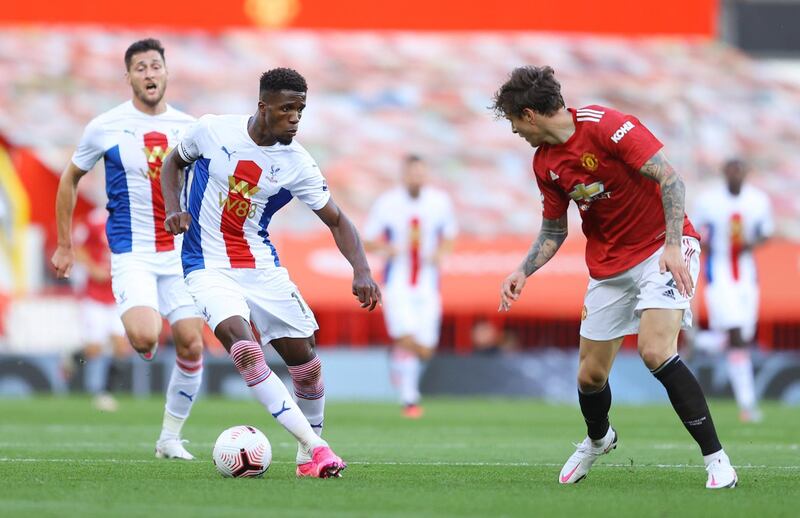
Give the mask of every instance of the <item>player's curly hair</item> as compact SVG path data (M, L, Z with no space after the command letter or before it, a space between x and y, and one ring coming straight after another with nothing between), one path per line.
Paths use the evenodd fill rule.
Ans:
M549 117L565 106L561 91L561 85L555 77L553 68L549 66L525 66L514 69L507 80L494 95L494 103L492 108L498 118L510 115L521 117L523 110L527 108Z
M150 38L139 40L130 45L127 49L124 56L126 70L130 70L131 62L134 55L152 50L158 51L164 61L165 59L165 50L158 39Z
M308 88L305 78L295 70L290 68L274 68L262 74L260 80L260 96L263 96L267 92L273 91L288 90L298 92L307 92Z

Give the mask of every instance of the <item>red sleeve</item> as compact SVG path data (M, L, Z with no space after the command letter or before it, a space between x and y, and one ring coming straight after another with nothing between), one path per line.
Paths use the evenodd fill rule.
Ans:
M599 128L602 145L612 154L634 170L639 171L644 164L664 146L636 117L624 114L618 111L606 108L606 112L601 121Z
M556 184L548 178L549 170L546 166L537 163L536 157L534 157L533 168L537 183L540 191L543 208L543 217L546 219L557 219L564 215L567 211L569 203L569 198L563 190Z

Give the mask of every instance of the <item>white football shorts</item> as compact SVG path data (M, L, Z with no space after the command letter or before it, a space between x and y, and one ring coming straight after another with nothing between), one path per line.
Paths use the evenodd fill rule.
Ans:
M664 250L664 246L638 265L612 277L598 280L591 277L585 298L580 331L581 336L590 340L603 341L610 340L633 334L638 334L642 311L649 309L684 309L682 328L686 329L692 326L691 298L682 296L678 291L671 273L660 273L659 260ZM682 240L682 251L695 287L698 278L700 265L700 245L697 239L684 236Z
M278 338L306 338L312 336L318 327L314 314L301 296L298 287L290 280L287 270L282 267L272 269L224 268L201 269L190 272L186 279L186 284L203 316L213 331L224 320L237 315L252 323L260 335L263 346L272 340Z
M749 341L754 338L758 316L759 294L758 286L754 283L746 282L732 282L716 281L706 286L705 297L709 318L709 326L712 330L723 331L740 328L744 340Z
M182 268L178 249L166 252L131 252L112 255L111 265L112 287L120 316L132 307L141 306L151 307L167 319L170 324L186 318L199 318L200 314L186 288L182 273Z
M115 304L111 303L104 303L88 298L81 300L81 316L83 339L85 344L98 344L107 347L111 345L110 336L125 336L125 330Z
M387 286L383 293L383 311L388 333L391 338L395 340L406 336L411 336L417 344L429 348L435 348L439 341L441 322L441 298L439 293L435 290L402 286L397 287Z

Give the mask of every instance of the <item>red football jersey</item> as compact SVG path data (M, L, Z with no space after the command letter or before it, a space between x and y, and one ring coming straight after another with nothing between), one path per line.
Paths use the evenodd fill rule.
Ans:
M656 182L643 176L638 170L664 146L637 118L606 107L592 105L579 109L570 109L576 130L566 143L555 145L544 144L538 147L533 160L533 168L542 197L545 219L557 219L567 211L569 200L574 200L579 208L582 219L582 229L587 238L586 260L591 276L596 279L611 277L640 263L662 246L665 238L665 223L660 187ZM686 216L685 215L683 235L700 238Z
M76 226L74 235L76 244L85 248L92 260L103 265L110 273L110 252L105 230L106 214L104 210L97 209L90 212L83 223ZM113 295L111 280L99 281L88 276L84 289L83 296L102 303L114 303L115 299Z

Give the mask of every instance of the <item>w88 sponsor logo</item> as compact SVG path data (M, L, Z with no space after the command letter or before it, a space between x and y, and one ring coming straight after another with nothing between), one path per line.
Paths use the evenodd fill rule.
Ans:
M261 190L257 185L262 171L253 161L240 161L233 175L228 176L228 183L229 189L227 195L219 192L219 205L224 210L231 213L239 218L254 218L258 207L258 206L250 200Z

